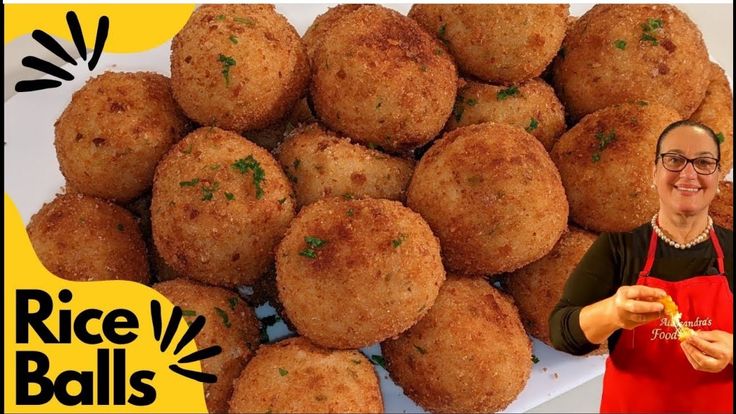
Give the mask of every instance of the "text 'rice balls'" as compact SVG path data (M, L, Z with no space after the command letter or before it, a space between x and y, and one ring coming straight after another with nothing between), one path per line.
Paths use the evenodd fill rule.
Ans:
M511 84L539 76L556 55L564 38L569 10L569 5L519 4L515 5L505 4L481 5L459 4L455 5L419 4L412 7L409 16L446 45L454 57L459 67L463 72L492 83Z
M154 241L157 249L166 262L178 273L209 284L231 287L254 282L267 268L273 259L273 249L282 236L294 214L294 202L289 181L271 154L237 134L214 127L203 127L189 134L164 157L156 170L151 211Z
M673 5L596 5L576 22L565 39L563 46L564 52L554 63L554 84L559 96L571 116L576 119L614 104L644 100L668 105L680 113L681 117L688 117L693 113L703 99L709 81L710 64L706 47L699 29L688 17Z
M513 301L479 277L467 278L448 275L448 279L442 287L434 305L418 323L396 339L383 342L381 346L392 379L401 386L407 395L430 412L495 412L503 409L511 403L523 389L531 373L532 362L531 343L525 332Z
M651 188L656 143L659 136L666 126L681 119L675 110L659 104L641 101L637 103L615 105L598 111L585 117L576 125L561 136L551 152L552 159L558 166L570 205L570 216L574 222L592 231L622 232L630 230L649 220L659 207L657 192Z
M374 199L348 200L335 198L318 201L302 209L290 226L276 253L277 284L280 298L288 317L300 333L319 345L342 349L363 347L396 335L408 328L424 315L434 302L445 275L440 256L439 243L422 217L395 201Z
M417 165L408 190L407 205L425 218L441 242L445 266L451 271L469 274L492 274L514 270L547 254L567 226L568 206L557 169L540 142L520 128L502 124L485 123L459 128L448 133L431 147Z
M392 199L402 201L405 197L405 192L413 171L413 161L387 155L379 151L354 144L347 138L340 138L335 134L325 130L316 123L294 131L280 148L278 159L292 181L295 189L297 202L300 206L309 204L319 199L334 196L348 196Z
M172 97L169 79L159 74L144 72L129 73L107 72L90 80L72 96L72 100L55 124L55 146L61 170L69 185L79 192L89 195L117 201L128 201L138 196L151 186L156 165L169 148L187 132L188 122Z
M565 284L570 274L596 239L596 235L571 226L569 231L565 232L550 253L542 258L508 275L507 287L514 299L527 332L552 347L549 335L549 318L550 314L562 296Z
M378 145L390 151L404 151L413 149L427 143L441 130L450 114L455 98L457 80L456 69L450 57L442 50L441 46L418 26L416 22L394 11L378 6L364 6L342 17L323 37L315 52L313 63L313 75L310 92L316 114L329 128L344 134L361 143Z
M208 411L212 413L226 412L233 388L233 382L240 374L245 365L255 353L260 341L260 324L253 311L246 303L239 298L236 292L216 287L208 286L184 279L178 279L157 284L152 287L165 296L175 305L181 308L187 322L192 323L198 315L206 317L204 327L196 337L197 346L199 350L214 346L221 346L222 352L216 356L202 360L202 371L217 376L217 382L204 385Z
M471 81L459 90L454 109L447 126L448 130L463 126L487 122L504 123L522 128L542 142L546 150L550 151L558 136L564 132L566 127L564 108L556 96L552 87L540 79L532 79L521 84L508 87L487 84Z
M720 173L722 178L731 170L733 162L733 96L729 82L723 69L715 63L711 63L710 80L705 97L700 105L689 119L708 126L716 133L720 143L721 158L720 167Z
M77 281L106 280L128 280L147 284L149 280L149 270L145 244L137 222L133 215L125 209L107 201L79 194L59 195L51 202L44 205L31 219L27 229L31 243L42 264L52 273L62 278Z
M196 9L184 27L172 40L171 64L172 84L175 98L189 117L204 125L215 125L226 129L239 131L264 128L283 117L303 94L309 79L309 63L305 48L293 26L270 5L231 4L227 5L203 5Z
M709 210L709 212L715 224L733 231L734 202L733 189L733 182L723 181L718 184L719 192L711 203Z
M354 412L359 413L383 413L383 403L378 380L370 362L363 354L354 350L337 351L324 349L316 346L303 337L296 337L260 347L256 355L245 368L240 377L236 380L230 406L230 413L264 413L268 412L281 413L323 413L327 412L342 413Z

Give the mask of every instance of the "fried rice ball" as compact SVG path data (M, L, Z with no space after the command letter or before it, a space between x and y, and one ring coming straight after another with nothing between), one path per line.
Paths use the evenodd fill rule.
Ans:
M320 199L332 196L384 198L401 201L405 198L405 192L413 171L413 161L387 155L377 150L366 148L360 145L352 144L350 138L342 138L324 129L317 124L312 124L294 132L279 149L278 160L294 184L298 206L303 206Z
M709 80L710 64L707 50L699 29L683 12L670 5L621 4L617 5L596 5L576 22L562 45L565 51L554 63L554 87L572 118L579 119L585 115L614 104L644 100L668 105L680 113L683 118L689 117L703 100Z
M341 19L358 9L364 6L360 4L343 4L331 7L326 12L316 17L314 21L305 32L302 39L307 49L310 59L313 59L315 51L322 42L326 33L339 23Z
M564 38L569 12L569 5L541 4L456 4L452 5L430 4L420 4L412 6L408 16L415 19L426 31L435 36L446 45L454 57L461 71L488 82L508 85L539 76L556 55Z
M63 194L58 196L51 202L45 204L37 213L32 216L27 228L30 240L41 263L52 273L61 278L76 281L127 280L143 283L149 283L149 270L144 240L135 217L128 211L108 201L80 194Z
M517 86L505 87L471 81L459 90L452 116L446 128L450 130L463 126L487 122L503 123L513 125L524 129L539 140L544 146L546 150L550 151L555 141L566 129L564 108L556 96L552 87L540 79L532 79Z
M514 299L527 332L552 347L549 335L549 315L561 297L567 278L596 239L596 235L572 226L562 236L551 252L542 258L514 272L507 275L507 288Z
M720 192L716 196L710 205L709 212L715 224L733 231L734 202L733 189L733 182L723 181L718 184Z
M304 93L309 80L310 69L306 50L294 27L281 15L276 12L273 5L238 4L218 5L213 4L198 7L183 28L173 39L171 49L171 62L172 84L175 98L188 116L203 125L215 125L229 130L240 131L264 128L284 117Z
M157 168L154 183L151 210L154 241L157 249L166 262L178 273L209 284L228 287L254 282L273 261L273 249L284 233L294 214L294 202L290 185L282 170L270 153L238 135L215 127L205 127L192 132L168 152Z
M374 6L360 8L342 17L324 36L315 51L310 94L315 112L326 126L364 144L374 144L393 152L407 151L427 143L439 133L451 113L457 88L457 74L452 60L442 49L438 42L426 33L412 20L392 10L382 7Z
M73 94L71 101L55 124L55 146L61 171L67 182L74 190L88 195L116 201L129 201L137 197L151 187L155 168L161 158L175 142L185 135L189 127L188 122L172 97L169 79L161 75L148 72L125 73L121 72L107 72L89 80L82 88Z
M616 105L600 110L583 118L578 124L561 136L551 152L552 159L558 167L570 206L570 218L580 226L595 232L622 232L629 231L649 220L658 209L659 203L656 191L651 188L656 142L665 127L682 118L675 110L656 103L642 102L635 104L631 103Z
M236 381L230 404L230 413L262 413L266 412L287 413L325 413L329 412L342 413L383 413L383 402L376 374L367 358L361 353L355 350L340 351L323 349L313 344L303 337L295 337L261 347Z
M217 376L217 382L204 385L206 403L209 413L221 413L227 411L235 380L239 375L248 361L254 356L260 342L260 324L253 310L241 300L236 292L221 288L209 286L185 279L179 279L156 284L152 287L165 296L175 305L182 309L186 321L191 324L199 314L205 317L206 321L202 330L196 337L197 346L200 350L213 346L220 346L223 352L213 357L202 360L202 371Z
M280 299L290 320L300 333L318 345L338 349L360 348L399 334L420 319L433 304L445 276L440 255L439 243L422 217L395 201L374 199L352 200L333 198L318 201L302 209L290 226L276 253L277 285Z
M448 279L442 287L435 304L419 322L396 339L383 342L381 348L392 379L401 386L407 395L430 412L496 412L503 409L511 403L523 389L531 373L532 364L531 343L523 328L517 309L511 298L492 287L480 277L466 278L448 274Z
M721 178L725 177L732 168L733 160L733 96L730 84L723 69L715 63L711 63L710 80L704 100L690 118L690 120L704 124L710 127L717 135L721 141L720 147L721 155L720 169Z
M266 128L257 130L246 131L244 134L246 138L260 146L269 150L273 151L281 144L285 137L293 131L298 126L315 122L316 120L309 107L306 98L303 98L293 107L287 116Z
M484 123L458 128L448 133L431 148L418 163L408 189L407 205L425 218L441 242L445 266L450 271L469 274L493 274L512 271L542 257L550 251L567 226L568 206L557 169L540 142L520 128L503 124Z

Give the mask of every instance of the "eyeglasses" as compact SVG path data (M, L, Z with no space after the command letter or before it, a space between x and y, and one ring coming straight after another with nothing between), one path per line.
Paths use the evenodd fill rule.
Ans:
M688 163L692 164L697 174L704 175L711 175L718 169L720 160L710 157L699 157L692 159L688 158L676 153L664 153L657 156L662 159L662 164L665 169L672 172L680 172L685 169Z

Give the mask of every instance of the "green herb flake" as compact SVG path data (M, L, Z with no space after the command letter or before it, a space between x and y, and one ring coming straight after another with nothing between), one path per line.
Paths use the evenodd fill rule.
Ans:
M518 87L514 86L502 90L498 92L496 96L499 101L507 99L509 97L513 96L517 96L519 93Z
M238 44L238 40L237 36L233 35L230 35L229 38L230 42L232 42L234 44Z
M394 248L398 248L403 242L406 238L407 237L404 233L398 235L400 236L396 239L392 240L392 247Z
M327 242L323 240L313 236L306 236L304 239L305 241L310 247L315 248L320 248Z
M446 28L447 24L445 23L443 23L439 28L437 34L439 39L440 39L445 42L448 40L445 38L446 34Z
M426 349L423 348L417 345L414 345L415 348L419 353L423 355L427 353Z
M253 183L256 189L256 198L261 199L264 195L264 191L261 185L265 178L265 172L258 161L251 155L249 155L245 158L236 160L231 166L242 174L246 174L249 170L253 170Z
M119 223L118 223L116 227L119 232L124 232L125 230L125 228L123 224Z
M722 132L718 132L716 135L717 141L718 139L719 144L724 142L725 140L725 138Z
M287 375L288 373L289 372L285 369L281 368L278 368L280 376L282 376L282 377Z
M243 18L239 17L233 18L236 23L242 24L248 27L255 27L255 21L251 18L247 17Z
M219 188L219 182L215 182L208 186L202 186L202 195L203 193L201 200L204 201L211 201L213 198L214 192L218 190Z
M195 178L189 181L183 181L179 182L180 187L192 187L196 186L199 182L200 181L199 178Z
M532 354L531 359L534 364L540 363L538 362L540 361L536 355Z
M228 201L232 201L236 199L235 198L234 194L227 192L223 193Z
M228 298L228 302L231 309L231 310L235 310L236 307L238 303L238 297L233 296L233 297Z
M592 156L592 161L596 162L600 161L601 157L601 152L612 143L616 140L616 133L612 130L607 134L601 131L596 133L595 137L598 142L598 147L596 152Z
M221 72L225 80L226 86L229 86L230 78L230 68L236 65L236 62L234 58L221 54L219 54L218 61L222 64L222 68Z
M478 101L477 100L473 98L470 98L465 101L465 102L468 106L472 107L476 105Z
M316 259L317 255L315 251L313 249L309 248L305 248L305 249L299 252L299 255L311 259Z
M647 33L644 33L641 38L642 41L646 41L651 42L651 43L653 46L657 46L659 44L657 38Z
M386 363L384 358L380 355L372 355L370 359L373 364L381 367L385 369L386 369Z
M184 154L191 154L193 149L193 145L190 143L185 149L181 149L180 152Z
M182 310L182 315L188 317L196 316L197 315L196 311L192 310Z
M619 49L621 50L625 50L627 43L625 40L619 39L615 41L614 42L614 46Z
M538 120L532 117L530 120L530 122L529 126L525 128L526 131L531 133L533 131L537 129L539 124Z
M211 164L209 167L209 169L215 171L220 169L220 164L216 163L215 164Z
M214 18L219 21L221 21L225 19L225 16L222 14L219 15Z
M662 28L664 24L662 20L660 19L656 19L648 18L646 23L643 23L641 26L643 31L646 32L650 32L658 30Z
M215 307L215 310L219 317L223 320L223 325L224 323L225 327L229 328L231 327L231 323L229 320L228 314L225 311L218 307Z
M354 199L354 196L350 193L344 193L342 196L343 199L346 200L350 200Z
M352 209L348 209L346 213L347 216L349 217L353 217L354 215L354 210Z

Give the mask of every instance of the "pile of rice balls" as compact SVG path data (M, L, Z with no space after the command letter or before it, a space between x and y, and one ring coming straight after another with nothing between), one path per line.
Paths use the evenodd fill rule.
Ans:
M699 30L683 12L670 5L597 5L578 19L570 18L568 5L495 5L414 5L407 16L378 5L341 5L318 17L302 37L271 5L205 5L197 8L171 44L171 79L152 73L103 73L78 90L55 125L55 146L67 189L33 216L27 230L40 259L55 275L72 280L124 279L151 285L181 308L190 322L198 314L208 318L198 346L221 345L223 353L203 362L203 370L218 375L218 381L205 387L210 412L382 412L383 400L371 361L356 349L380 342L389 374L415 402L431 412L487 412L505 409L524 388L533 366L529 334L549 343L547 319L569 274L600 231L627 231L649 220L658 207L656 193L650 188L655 142L661 130L675 120L692 119L708 124L722 140L722 172L732 169L732 92L722 69L711 62ZM272 343L263 340L253 306L269 301L298 336ZM718 224L733 224L732 188L724 183L715 217Z

